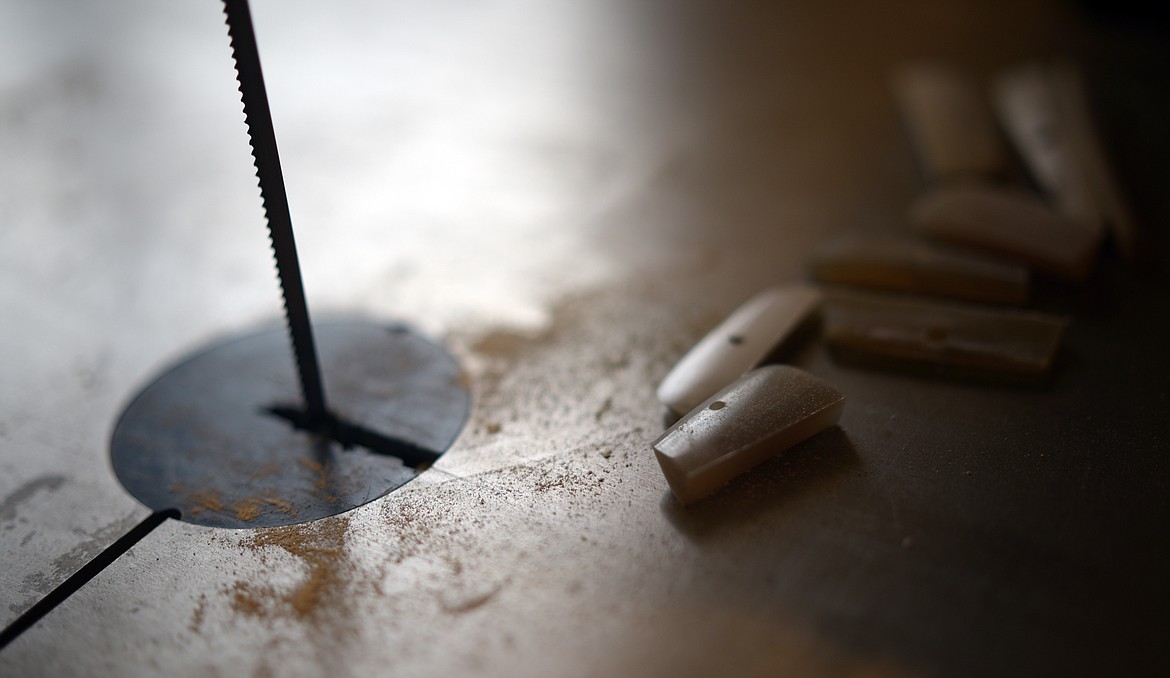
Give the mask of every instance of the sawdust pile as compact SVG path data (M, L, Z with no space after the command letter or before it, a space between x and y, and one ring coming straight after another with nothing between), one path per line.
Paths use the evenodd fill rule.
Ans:
M355 585L360 583L355 566L348 556L345 539L349 528L349 517L340 516L304 524L279 527L262 530L246 538L241 544L246 549L256 553L261 563L267 564L274 549L279 549L297 559L306 570L301 582L289 588L278 587L272 584L237 580L225 591L235 612L251 617L266 619L283 616L306 622L317 622L344 609Z
M201 489L193 490L179 484L172 484L168 489L177 497L189 515L196 516L206 513L213 513L232 516L243 522L252 522L265 513L275 513L285 516L296 516L297 510L293 504L273 496L257 496L240 499L232 502L226 501L218 491Z

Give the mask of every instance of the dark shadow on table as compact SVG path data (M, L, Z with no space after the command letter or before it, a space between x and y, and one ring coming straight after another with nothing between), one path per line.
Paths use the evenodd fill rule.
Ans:
M860 459L846 432L837 426L801 443L734 479L730 483L706 498L684 507L668 490L661 500L661 509L672 525L694 542L698 543L742 524L749 523L765 514L781 510L785 502L791 502L805 493L823 491L849 472L860 467Z

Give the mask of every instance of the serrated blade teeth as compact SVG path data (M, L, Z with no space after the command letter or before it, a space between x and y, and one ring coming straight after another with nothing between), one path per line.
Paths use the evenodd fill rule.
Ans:
M286 321L307 415L312 419L324 421L327 410L315 345L305 297L282 171L247 0L223 0L230 41L250 144L284 303Z

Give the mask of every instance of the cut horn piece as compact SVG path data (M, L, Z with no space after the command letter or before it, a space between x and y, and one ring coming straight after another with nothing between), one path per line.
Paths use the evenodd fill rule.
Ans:
M693 502L715 491L732 479L773 456L836 424L844 408L845 397L825 382L802 370L790 366L772 365L753 370L713 396L668 429L652 446L673 494L684 504Z
M1048 65L1030 64L1012 69L997 78L992 86L992 96L1000 118L1034 178L1061 212L1101 231L1108 223L1120 251L1126 258L1133 260L1139 257L1139 238L1131 211L1123 196L1097 129L1082 76L1075 67L1065 64Z
M1093 228L1100 229L1103 222L1102 208L1091 189L1083 166L1077 159L1066 116L1062 111L1047 70L1038 63L1013 69L996 78L992 86L992 98L999 117L1032 176L1060 212Z
M936 246L910 238L892 237L847 237L822 248L815 258L812 268L813 275L819 282L881 289L905 293L993 303L1023 304L1028 296L1029 276L1026 267L1012 263L999 261Z
M826 295L825 318L825 339L835 358L876 367L919 368L997 381L1036 382L1050 371L1067 325L1066 318L1041 313L950 304L879 295L834 292Z
M1003 175L1007 166L1007 152L990 109L984 100L980 88L957 71L939 63L920 63L904 66L897 71L894 78L894 92L914 148L926 176L932 183L973 178L993 178Z
M1072 281L1083 280L1092 268L1100 239L1099 233L1054 211L1041 198L1016 190L974 186L957 186L933 191L915 201L910 210L910 220L914 227L926 236L958 245L976 248L1028 264L1053 275Z
M813 317L820 307L821 293L814 288L802 285L767 289L749 299L699 341L672 369L662 381L657 391L658 399L677 415L688 412L717 391L759 364L798 329Z
M1078 70L1069 65L1052 68L1051 82L1056 101L1066 126L1073 154L1082 168L1088 185L1096 200L1102 217L1109 226L1119 250L1131 262L1141 257L1141 235L1116 175L1112 169L1102 140L1097 130L1083 78Z

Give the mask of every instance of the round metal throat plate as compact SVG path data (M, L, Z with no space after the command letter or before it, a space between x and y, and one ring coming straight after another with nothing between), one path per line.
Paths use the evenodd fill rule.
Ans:
M337 514L376 499L408 482L454 442L470 413L470 395L465 376L452 356L442 347L406 327L349 322L314 325L327 399L346 435L330 436L299 430L294 421L302 406L286 333L279 327L219 343L167 370L135 398L119 419L111 440L111 461L118 479L130 493L153 510L179 509L185 522L231 528L288 525Z

